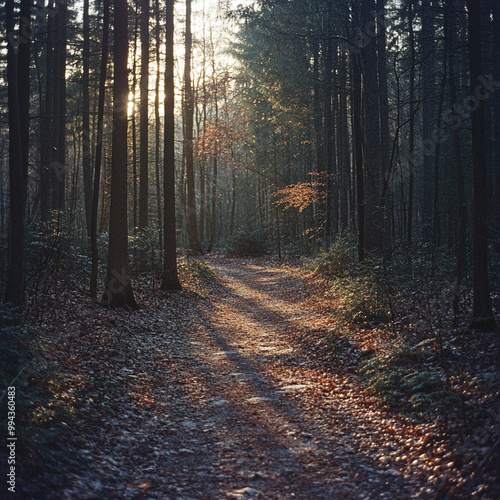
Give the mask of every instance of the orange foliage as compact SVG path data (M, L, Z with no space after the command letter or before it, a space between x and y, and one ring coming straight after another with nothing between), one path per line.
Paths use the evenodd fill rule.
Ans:
M227 121L220 121L216 123L215 121L206 121L204 130L199 136L194 146L196 156L200 159L207 155L226 154L230 152L233 144L244 140L244 134L235 122Z
M279 206L284 205L285 211L291 207L298 208L300 213L313 204L323 205L326 199L325 188L325 182L317 181L312 181L293 184L279 190L272 195L282 197L274 203ZM316 176L320 179L325 177L325 173L308 173L312 176Z

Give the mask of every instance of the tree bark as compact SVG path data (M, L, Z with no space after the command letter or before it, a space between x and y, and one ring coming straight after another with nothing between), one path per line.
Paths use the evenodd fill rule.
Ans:
M127 0L114 0L114 43L113 52L114 66L113 103L112 159L111 170L111 201L109 231L109 243L106 286L102 303L111 307L123 307L134 309L138 308L133 292L129 272L128 242L127 205L127 119L128 97L128 71L127 67L128 51L128 23Z
M164 125L164 241L163 245L164 249L163 263L162 290L180 290L181 286L179 281L177 265L176 232L175 189L175 122L174 109L175 97L174 74L174 0L166 0L166 45L165 78Z
M390 142L389 117L388 83L387 74L387 61L385 17L385 8L386 0L377 0L377 58L379 81L379 93L381 153L380 163L381 167L381 179L382 183L381 192L380 210L384 220L383 225L383 239L384 255L386 259L390 258L392 253L391 214L391 210L388 203L391 191L391 165Z
M324 100L323 104L324 114L326 155L326 181L325 179L326 190L325 211L326 211L324 236L325 240L325 246L328 248L332 241L334 230L334 204L336 200L334 190L336 179L335 180L336 166L335 137L335 110L332 104L334 94L333 90L334 80L333 62L334 52L333 41L329 38L325 43L324 51L325 55L324 80ZM332 3L328 1L327 10L327 26L331 26L333 16Z
M55 27L53 11L53 0L49 0L48 6L47 23L46 60L45 97L44 101L43 114L41 120L42 124L40 137L41 141L41 159L40 182L40 209L42 221L47 222L50 220L51 210L52 158L54 127L53 105L54 93L54 39Z
M14 0L6 0L5 6L7 39L7 74L9 145L9 187L10 201L9 224L8 271L4 301L22 310L24 303L24 279L25 275L24 260L25 223L28 175L29 131L29 93L30 89L29 76L31 25L31 2L27 0L21 0L20 21L20 31L16 34L15 29ZM20 47L17 56L15 46L17 34Z
M150 43L149 30L149 0L141 0L141 20L140 24L141 56L140 95L140 164L139 168L140 178L139 207L139 229L144 230L148 225L148 201L149 193L148 150L149 146L148 142L148 97L149 75L149 47Z
M160 168L160 131L161 127L160 112L160 105L159 96L160 90L161 70L160 72L161 64L160 50L161 38L160 9L159 0L155 0L155 19L156 23L155 28L155 33L156 37L155 44L156 68L155 91L155 102L154 106L155 114L155 171L156 193L157 215L157 219L159 235L159 245L160 253L163 254L163 223L161 199Z
M497 195L500 190L500 92L498 91L490 97L493 99L494 117L494 123L495 137L494 141L496 144L493 171L493 193L497 193L494 199L492 218L492 225L496 228L500 228L500 196ZM500 2L492 1L493 19L492 25L494 40L494 47L500 47ZM494 55L493 80L497 82L500 81L500 51L497 49ZM495 236L494 251L497 255L500 255L500 234L497 232ZM497 276L500 280L500 275Z
M108 58L110 5L108 0L103 0L103 26L102 49L100 65L99 90L97 117L97 129L96 133L97 137L96 143L94 176L93 183L92 203L90 233L92 266L90 284L90 294L93 304L97 302L98 257L97 232L97 226L100 184L101 172L104 117L106 73Z
M368 42L366 46L362 48L361 55L363 82L364 132L365 144L364 157L365 189L365 247L369 252L380 253L383 249L383 215L380 205L381 150L380 145L380 128L379 119L380 115L379 92L376 44L374 39ZM375 0L362 0L361 17L362 27L366 28L375 25L374 15L375 9Z
M465 184L462 157L462 146L459 127L453 127L454 167L456 175L457 202L458 228L456 252L455 281L453 291L453 303L454 319L456 323L459 310L460 289L466 266L466 240L467 216L465 190ZM444 21L445 29L445 57L448 61L450 98L453 106L458 104L454 58L453 50L454 32L456 24L453 21L452 13L454 8L454 0L446 0L444 13L445 17Z
M314 38L312 47L313 53L313 66L312 70L313 74L313 110L314 116L313 121L315 141L315 167L314 172L318 174L324 171L325 167L324 122L324 115L322 105L322 91L320 65L320 44L318 40ZM313 204L313 220L311 226L318 224L318 213L320 210L317 203Z
M423 238L426 243L432 241L432 211L433 189L433 177L432 173L433 161L435 153L435 143L432 138L434 123L434 111L435 105L432 95L435 91L435 71L434 67L435 33L433 7L430 0L423 0L421 8L422 36L421 44L422 48L422 83L423 87L422 126L422 143L423 147L422 196L421 200L422 220Z
M82 134L83 138L82 147L82 164L84 188L84 201L87 233L90 239L91 228L92 198L92 176L91 157L90 152L91 148L90 137L90 103L89 82L90 60L90 31L89 0L84 0L83 9L83 49L82 60L83 64L82 85Z
M362 140L361 105L362 100L361 91L362 82L361 81L361 70L359 58L358 54L352 54L352 73L353 81L352 98L353 120L354 161L355 167L357 214L358 236L358 258L359 262L363 261L365 257L365 197L364 180L363 163Z
M473 318L470 327L489 332L495 327L495 320L493 315L490 294L488 267L488 234L486 221L488 208L487 199L487 179L485 137L485 122L484 101L477 98L476 109L471 111L472 172L473 178ZM474 96L475 89L482 84L480 80L482 69L481 36L481 0L467 0L468 19L469 55L470 79L470 95Z
M407 228L407 241L409 249L411 248L413 243L414 193L414 174L416 158L415 151L415 120L416 116L415 101L415 63L416 59L415 52L415 42L413 18L414 14L411 2L409 8L409 32L410 54L410 61L409 106L409 154L408 205ZM411 249L409 250L408 257L411 264Z
M138 162L137 159L138 155L137 140L136 109L137 70L137 45L139 23L138 21L138 17L136 14L135 19L133 46L132 86L132 108L131 125L132 129L131 133L132 137L132 216L132 228L135 235L139 225L138 218L138 214L139 194L137 166Z
M185 93L184 97L185 129L184 145L186 170L187 196L187 227L190 253L198 254L203 253L199 241L198 234L196 202L194 164L193 145L194 107L194 99L192 87L191 76L192 33L191 32L191 0L186 0L186 18L185 51L184 84Z
M53 143L53 152L51 165L52 195L51 201L52 209L59 212L63 211L65 207L66 169L66 84L67 24L67 12L68 4L67 0L62 0L56 9L54 18L55 28L54 51L54 98L53 102L54 116Z
M213 170L211 196L211 209L210 232L208 252L211 252L215 243L216 237L216 223L217 201L217 190L218 170L219 150L217 141L216 140L213 149ZM214 124L216 137L218 137L219 129L218 131L219 121L218 90L218 83L216 80L216 67L214 57L216 56L213 55L212 61L214 96ZM212 54L214 54L213 49Z

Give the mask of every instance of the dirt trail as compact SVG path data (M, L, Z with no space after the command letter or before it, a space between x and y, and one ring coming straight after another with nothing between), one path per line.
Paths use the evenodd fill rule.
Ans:
M217 271L220 283L214 295L197 301L186 323L178 324L175 334L171 328L150 332L134 362L134 376L143 380L141 394L149 394L150 404L124 407L117 415L101 420L102 429L96 431L94 443L85 450L93 465L87 477L74 476L63 498L121 498L200 499L238 498L287 499L426 498L426 471L422 470L402 423L370 407L354 382L339 374L320 372L312 357L291 341L293 336L325 320L307 304L302 282L287 269L234 259L214 259L209 262ZM161 315L162 311L147 310L147 314Z

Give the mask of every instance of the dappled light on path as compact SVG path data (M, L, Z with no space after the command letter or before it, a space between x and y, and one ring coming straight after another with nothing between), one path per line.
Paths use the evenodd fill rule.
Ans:
M370 498L413 498L429 490L428 477L441 472L443 464L421 438L421 430L381 409L362 389L359 383L346 373L337 372L334 362L327 366L316 361L314 354L293 340L312 330L327 332L329 321L309 303L301 279L294 270L254 261L214 258L208 261L217 271L216 282L203 295L189 290L153 295L144 300L144 309L128 316L114 311L113 326L130 353L120 365L110 357L105 365L92 356L85 363L107 388L87 406L95 419L94 434L81 443L81 454L89 463L88 473L72 476L64 498L87 498L89 492L100 498L218 499L223 498L301 499Z

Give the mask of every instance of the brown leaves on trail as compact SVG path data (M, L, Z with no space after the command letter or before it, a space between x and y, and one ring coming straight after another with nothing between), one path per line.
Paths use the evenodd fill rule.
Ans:
M152 278L135 279L134 286L142 308L134 313L91 307L83 289L64 288L49 298L41 334L50 359L67 381L62 397L71 405L74 417L65 419L66 441L61 441L80 463L79 467L63 466L59 487L61 498L248 498L430 498L434 495L451 498L465 498L475 489L477 498L491 498L491 486L482 488L480 478L491 483L491 478L477 472L478 463L488 451L470 445L458 453L463 433L456 421L439 418L429 423L418 423L397 412L384 409L355 371L360 362L390 345L393 333L380 325L375 328L338 325L326 314L332 302L309 293L293 262L283 266L272 259L229 259L212 256L207 262L218 271L201 281L182 267L184 291L163 293ZM342 336L328 336L334 330Z
M415 432L421 433L420 443L411 454L404 453L404 460L411 460L414 467L419 459L426 472L428 480L443 498L449 492L452 498L468 498L472 495L487 498L498 497L498 473L493 465L496 458L492 451L499 436L497 414L500 407L498 370L499 336L467 331L465 319L460 327L453 326L454 320L450 310L443 307L442 301L422 293L413 301L407 301L405 308L395 322L353 325L340 322L329 327L329 333L310 331L295 335L294 340L308 350L316 351L315 359L321 360L321 367L328 358L341 373L358 373L360 367L378 359L383 360L370 366L376 369L370 374L372 385L357 392L366 395L378 406L383 401L391 405L393 413L419 424ZM328 297L328 283L307 275L306 280L312 303L326 314L336 306L335 297ZM365 376L362 380L365 386L371 380ZM391 391L402 399L391 399ZM402 356L398 360L398 349Z

